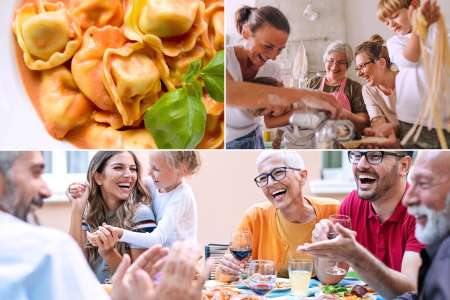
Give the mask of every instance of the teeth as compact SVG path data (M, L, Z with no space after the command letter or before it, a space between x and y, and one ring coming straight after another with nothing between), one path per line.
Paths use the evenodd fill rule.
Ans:
M377 178L367 175L359 175L359 179L371 179L375 180Z
M124 188L129 188L130 186L130 184L119 184L119 187Z
M284 189L279 189L281 190L277 190L272 193L272 196L275 197L280 194L284 193L286 190Z

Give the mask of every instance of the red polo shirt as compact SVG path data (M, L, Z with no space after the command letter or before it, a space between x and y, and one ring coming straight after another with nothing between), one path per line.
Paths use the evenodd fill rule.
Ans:
M356 190L350 193L343 201L340 208L340 214L351 216L352 230L357 232L356 240L389 267L394 270L401 271L402 260L405 251L419 252L425 247L415 239L415 218L407 213L406 207L402 205L402 201L400 201L389 219L382 223L369 201L360 199Z

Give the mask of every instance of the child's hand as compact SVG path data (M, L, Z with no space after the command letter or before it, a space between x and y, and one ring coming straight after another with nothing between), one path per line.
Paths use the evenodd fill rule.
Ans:
M93 233L92 234L87 232L87 238L90 243L94 246L98 247L98 250L100 254L102 253L106 253L114 249L115 246L119 239L117 235L117 232L114 232L114 233L107 229L103 226L99 226L97 230Z
M102 226L99 227L102 227L106 229L111 232L111 233L117 240L117 241L122 237L123 233L123 229L119 227L112 226L105 223L104 222Z
M68 186L68 187L65 193L68 198L72 203L77 205L84 209L85 206L87 202L89 194L89 188L87 184L79 183L73 183Z
M437 22L440 17L440 9L436 1L437 0L425 0L421 8L421 12L427 22L428 27L429 26L436 22Z

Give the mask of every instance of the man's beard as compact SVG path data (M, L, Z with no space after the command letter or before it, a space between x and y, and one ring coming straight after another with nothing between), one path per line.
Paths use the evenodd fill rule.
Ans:
M34 198L30 201L26 201L20 197L23 197L17 191L15 182L8 176L6 176L5 185L6 189L5 194L2 198L2 201L7 212L22 220L22 221L34 224L40 224L39 220L35 213L35 210L43 206L43 198L39 197L39 196Z
M393 166L389 173L382 177L380 177L376 172L369 170L371 171L362 172L358 171L356 174L355 179L357 183L357 189L358 195L361 199L369 201L374 202L384 195L388 191L393 187L395 183L398 179L398 165ZM370 175L376 178L376 186L374 190L370 192L362 191L359 186L359 182L358 177L361 173Z
M439 241L443 239L450 234L450 192L448 196L447 195L446 207L443 211L437 212L423 205L410 207L408 208L408 212L412 215L416 216L416 218L421 215L425 215L427 219L425 226L416 223L416 237L421 243L425 244L430 245Z

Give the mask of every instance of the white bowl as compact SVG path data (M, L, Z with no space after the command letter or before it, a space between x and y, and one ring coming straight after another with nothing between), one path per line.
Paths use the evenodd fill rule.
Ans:
M15 45L15 37L12 30L14 11L18 1L14 0L0 0L0 46L0 87L0 127L3 133L0 138L0 150L61 149L76 149L70 143L57 140L48 134L43 124L33 106L24 88L21 80L16 62Z

